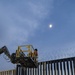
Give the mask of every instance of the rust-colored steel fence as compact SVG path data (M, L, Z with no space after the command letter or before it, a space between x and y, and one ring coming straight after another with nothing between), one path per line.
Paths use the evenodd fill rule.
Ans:
M17 65L16 71L16 75L75 75L75 57L71 57L73 58L66 58L62 59L54 60L49 61L41 62L38 63L38 67L36 68L25 68L19 65Z

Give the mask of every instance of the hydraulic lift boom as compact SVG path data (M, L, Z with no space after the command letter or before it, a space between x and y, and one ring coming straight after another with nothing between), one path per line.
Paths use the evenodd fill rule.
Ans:
M10 59L11 63L15 64L19 64L24 67L29 68L37 68L38 64L37 66L38 62L38 59L37 61L38 55L37 49L34 49L32 45L21 45L23 46L18 46L18 48L15 53L12 53L11 56L6 46L4 46L1 48L0 49L0 54L4 53L9 59ZM22 48L25 47L29 50L23 50L20 48ZM26 56L25 52L28 52ZM33 51L32 52L32 50L33 50Z

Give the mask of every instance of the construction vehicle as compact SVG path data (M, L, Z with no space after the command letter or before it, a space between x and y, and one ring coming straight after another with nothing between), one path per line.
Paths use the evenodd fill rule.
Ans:
M0 54L4 53L9 59L10 59L11 63L15 64L19 64L24 67L29 68L37 68L38 64L38 59L37 61L38 57L38 50L33 48L33 46L31 45L21 45L23 46L18 46L18 48L15 53L10 54L8 48L5 46L4 45L1 49L0 47ZM26 50L22 50L22 48L28 49Z

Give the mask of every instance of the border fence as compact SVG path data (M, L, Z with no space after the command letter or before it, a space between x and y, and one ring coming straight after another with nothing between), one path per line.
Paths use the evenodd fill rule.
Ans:
M16 75L16 70L14 68L13 70L1 71L0 70L0 75Z
M0 71L0 75L75 75L75 57L70 57L72 58L66 58L62 59L54 60L49 61L41 62L38 63L38 67L36 68L26 68L19 65L17 65L16 69L12 70L4 71Z
M71 57L73 58L66 58L62 59L54 60L49 61L41 62L38 63L38 67L36 68L26 68L22 67L19 65L17 65L16 71L16 75L75 75L75 57Z

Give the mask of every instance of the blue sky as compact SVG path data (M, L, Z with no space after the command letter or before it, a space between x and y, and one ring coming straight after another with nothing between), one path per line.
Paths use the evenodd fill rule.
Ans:
M75 55L75 22L75 1L73 0L41 0L36 1L34 0L0 0L0 47L1 47L5 45L7 46L10 52L10 53L15 52L15 51L17 48L17 46L22 45L31 44L35 47L33 48L37 48L39 52L39 61L43 61L55 59L70 57L74 57ZM12 67L14 65L12 65L6 61L3 57L3 55L1 55L0 58L1 62L0 63L1 66L2 64L8 69ZM54 25L53 26L50 30L49 25L50 24ZM2 66L1 67L0 69L6 69Z

